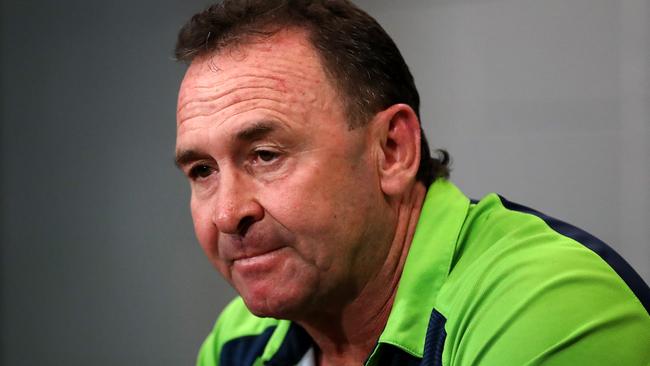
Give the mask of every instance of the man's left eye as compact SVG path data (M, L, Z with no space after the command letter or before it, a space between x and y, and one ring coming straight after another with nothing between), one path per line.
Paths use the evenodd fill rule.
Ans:
M255 151L256 156L260 161L265 162L271 162L276 159L279 155L277 152L268 150L259 150Z

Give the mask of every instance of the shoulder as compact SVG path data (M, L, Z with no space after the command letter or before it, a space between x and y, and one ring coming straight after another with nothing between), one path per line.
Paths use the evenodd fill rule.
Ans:
M448 334L445 349L445 358L456 364L468 363L513 365L518 364L646 364L650 359L650 350L647 346L650 339L650 318L640 299L648 296L648 288L641 285L636 294L616 268L603 257L603 242L584 243L595 238L571 226L492 195L472 206L459 240L452 270L447 281L441 290L438 303L442 314L448 319L445 328Z
M198 356L197 365L206 366L227 365L231 359L249 359L254 360L261 355L280 321L270 318L261 318L254 315L248 310L241 298L237 297L225 308L219 317L213 329L203 343Z

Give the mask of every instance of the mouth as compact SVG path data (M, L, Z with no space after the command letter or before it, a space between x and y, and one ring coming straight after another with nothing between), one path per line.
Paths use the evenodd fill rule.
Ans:
M251 260L258 257L261 257L269 255L281 249L282 249L282 247L278 247L280 248L277 248L258 253L249 255L245 255L239 258L233 260L234 262Z
M272 267L279 259L283 254L286 248L287 247L280 247L264 252L258 253L253 255L249 255L233 260L233 266L244 270L263 269Z

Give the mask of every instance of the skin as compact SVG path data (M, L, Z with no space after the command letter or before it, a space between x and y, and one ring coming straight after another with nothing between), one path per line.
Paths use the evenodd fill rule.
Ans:
M340 94L326 75L318 56L301 29L286 29L269 38L255 40L195 59L189 67L180 89L177 116L177 163L191 181L191 210L197 238L210 261L243 298L253 314L293 320L305 328L317 345L318 363L322 365L361 364L372 349L386 322L426 189L414 179L419 159L419 121L409 106L396 105L376 114L366 126L350 130Z

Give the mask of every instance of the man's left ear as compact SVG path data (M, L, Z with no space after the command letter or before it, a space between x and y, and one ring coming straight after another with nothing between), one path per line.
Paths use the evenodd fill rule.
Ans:
M396 104L377 114L374 121L380 139L381 149L378 164L381 188L384 193L389 196L402 194L414 183L420 162L420 126L418 118L414 110L406 104Z

